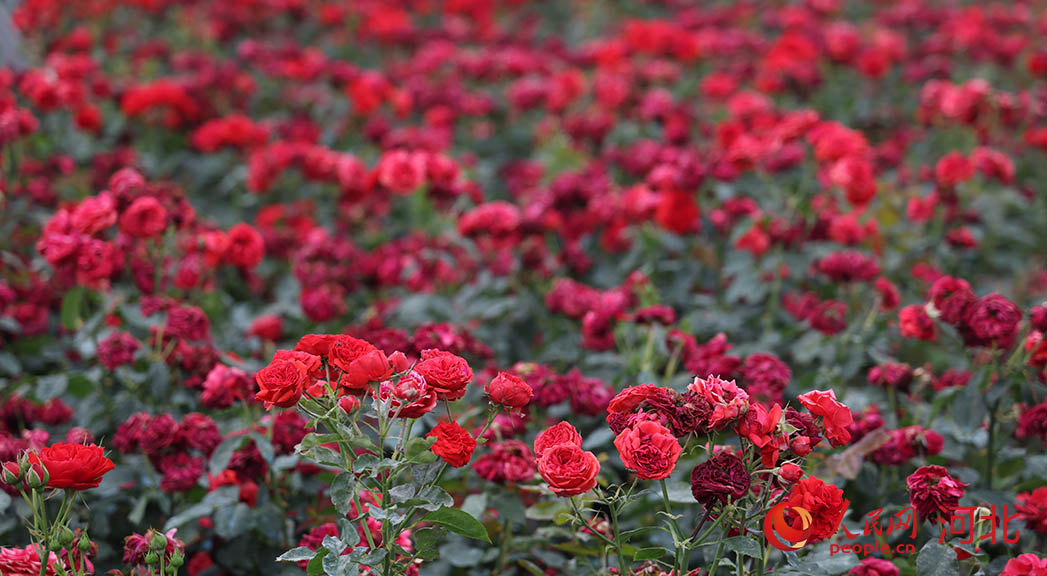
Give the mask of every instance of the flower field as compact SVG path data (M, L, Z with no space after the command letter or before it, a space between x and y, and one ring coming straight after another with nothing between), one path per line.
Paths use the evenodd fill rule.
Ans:
M1037 0L522 1L518 0L19 0L0 20L0 576L280 576L639 575L662 576L1047 576L1047 5Z

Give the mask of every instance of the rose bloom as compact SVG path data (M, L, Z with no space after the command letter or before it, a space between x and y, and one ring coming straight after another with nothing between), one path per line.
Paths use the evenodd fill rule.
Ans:
M4 576L39 576L41 568L39 553L35 545L31 545L23 548L12 548L0 547L0 573ZM55 567L59 560L55 553L51 551L46 576L54 576L57 572Z
M534 453L540 458L545 451L550 448L562 444L572 444L581 448L582 442L582 438L573 425L566 421L563 421L539 433L534 440Z
M492 403L513 408L521 408L529 403L533 395L533 390L523 379L510 373L500 372L485 387L485 391L490 397Z
M473 380L474 375L472 370L464 359L451 353L432 349L422 350L422 360L414 367L425 379L428 384L436 391L438 399L456 400L464 396L467 384Z
M379 388L380 400L389 402L388 416L402 418L418 418L432 410L436 404L436 393L430 389L420 374L412 370L395 382L391 381L382 382Z
M340 386L351 393L363 391L373 382L380 382L392 376L393 368L388 358L383 351L375 349L360 356L350 363L347 369L343 369L343 374L339 381Z
M994 347L998 349L1005 349L1010 347L1013 343L1018 331L1018 325L1022 316L1020 309L1013 302L998 294L990 294L980 298L967 307L961 329L965 344L969 346Z
M1047 558L1041 558L1031 553L1025 553L1009 560L1000 574L1000 576L1044 576L1047 572Z
M536 470L536 463L534 455L524 442L516 440L508 440L496 443L491 447L491 451L477 459L472 466L473 470L481 477L488 481L500 484L510 484L526 482L532 479Z
M863 558L859 565L854 567L848 572L849 576L899 576L899 569L891 562L884 559L872 557Z
M949 276L943 276L934 281L929 292L929 297L938 316L942 321L952 325L956 325L962 322L967 308L976 298L967 281Z
M305 344L306 338L301 339L295 350L301 350L320 355L327 355L331 364L341 370L348 370L352 363L363 356L377 349L373 344L361 339L346 335L332 336L330 341L322 340L315 343L311 342Z
M596 477L600 470L600 464L592 452L582 450L579 446L572 444L559 444L544 451L538 462L538 472L547 483L555 494L560 497L569 497L584 493L592 489L596 484Z
M639 478L650 480L662 480L672 473L682 450L675 436L664 425L651 421L642 421L632 428L626 429L615 438L614 443L627 469L634 470Z
M130 236L137 238L148 238L156 236L163 232L167 224L167 212L160 202L151 196L145 196L135 199L120 217L119 222L120 230Z
M1023 520L1029 528L1040 534L1047 534L1047 486L1042 486L1030 492L1017 493L1017 510L1019 519Z
M964 495L966 484L950 476L946 468L936 465L922 466L907 478L907 485L911 503L918 513L920 518L935 521L947 521L951 514L951 510L959 505L960 498Z
M305 388L308 384L307 368L302 363L291 360L276 360L256 374L256 380L260 389L255 398L264 402L267 410L274 406L285 408L295 405L301 397Z
M789 507L801 507L807 510L812 516L811 532L808 541L809 545L829 538L836 532L849 504L848 500L843 498L843 491L834 485L826 484L821 480L812 476L808 476L797 483L792 489L786 501Z
M732 452L724 450L707 460L697 465L693 470L691 476L691 493L697 501L707 508L715 504L722 504L742 497L750 490L750 476L740 458Z
M737 418L747 410L749 402L748 395L737 386L733 380L725 381L716 376L711 375L704 379L698 377L688 386L688 390L700 396L712 407L713 411L709 419L709 428L715 430L721 429L731 421Z
M38 453L29 453L29 460L34 466L41 465L45 468L49 476L47 486L56 489L84 490L98 487L103 476L115 467L114 463L104 455L104 451L100 446L58 443L41 449Z
M910 305L903 308L899 311L899 329L903 337L926 341L934 341L936 337L936 330L934 322L925 311L923 306L915 305Z
M1021 406L1017 426L1015 433L1015 437L1020 440L1030 439L1035 438L1047 446L1047 401L1030 407Z
M436 441L432 447L432 451L446 463L454 467L462 467L468 463L476 446L476 441L468 432L455 422L444 422L438 423L426 437L435 437Z
M833 446L842 446L848 444L852 438L847 428L853 423L853 417L849 408L837 400L833 390L826 391L813 391L800 395L798 399L802 405L808 409L813 415L822 417L825 435Z

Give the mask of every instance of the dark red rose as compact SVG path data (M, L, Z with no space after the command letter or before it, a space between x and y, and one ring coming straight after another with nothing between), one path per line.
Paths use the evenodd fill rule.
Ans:
M964 323L961 329L965 343L969 346L992 347L999 349L1006 349L1012 347L1018 331L1018 325L1022 316L1020 309L1013 302L998 294L990 294L980 298L967 307L964 317Z
M921 467L908 477L907 484L911 503L917 511L920 518L935 521L946 521L951 517L953 508L958 507L960 498L964 495L966 484L950 476L946 468L935 465Z
M725 450L698 465L693 469L691 476L691 493L697 501L707 508L711 507L715 504L722 504L739 499L749 492L751 480L742 460L732 452Z

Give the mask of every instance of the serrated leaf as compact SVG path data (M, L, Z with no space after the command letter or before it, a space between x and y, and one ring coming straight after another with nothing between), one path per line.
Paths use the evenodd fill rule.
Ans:
M490 538L484 525L471 515L458 509L443 507L437 510L430 512L423 517L423 521L441 525L453 532L469 538L481 540L490 543Z

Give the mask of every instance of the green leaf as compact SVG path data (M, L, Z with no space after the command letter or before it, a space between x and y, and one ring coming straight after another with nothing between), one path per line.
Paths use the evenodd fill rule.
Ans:
M275 456L275 451L271 442L263 435L256 433L251 433L250 436L253 439L261 457L269 464L273 463Z
M240 448L245 438L244 436L235 436L225 440L216 448L209 461L209 471L212 476L218 476L228 465L234 452Z
M307 576L319 576L325 574L325 569L323 563L325 557L330 553L326 548L320 548L316 553L316 554L308 563L306 571Z
M285 562L292 562L309 561L316 555L316 551L304 546L301 546L285 552L275 559L278 561Z
M649 548L642 548L635 551L632 559L639 562L658 559L666 556L669 552L667 549L659 547L651 547Z
M739 553L754 558L763 558L763 551L761 546L758 541L750 537L744 536L735 536L724 541L725 549L729 551Z
M437 510L430 512L423 517L423 521L441 525L453 532L469 538L491 542L486 529L482 523L468 513L453 508L443 507Z
M438 556L438 552L437 545L440 538L442 538L445 532L443 528L439 526L433 526L420 529L413 532L412 536L418 556L424 560L435 560Z
M216 511L214 515L214 530L217 535L227 540L230 540L246 532L250 527L251 510L245 503L239 502L234 506L221 508Z
M67 292L64 296L61 304L60 319L62 327L69 331L76 331L81 327L82 323L80 318L82 305L86 289L80 286L76 286Z
M37 380L34 390L34 396L41 401L47 401L62 395L66 392L68 384L68 378L66 374L54 374L41 377Z
M416 489L414 485L410 484L400 484L389 489L389 494L393 497L393 503L404 502L414 497Z
M436 438L427 438L415 437L407 441L404 450L405 455L409 461L414 461L418 460L420 456L430 451L432 444L435 443Z
M332 483L329 492L333 504L340 514L349 514L356 487L355 477L352 474L343 472L337 476Z
M958 576L959 572L955 549L932 540L926 543L918 554L916 564L918 573L922 576Z

